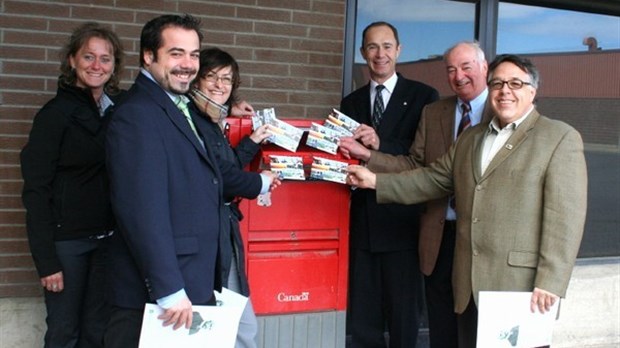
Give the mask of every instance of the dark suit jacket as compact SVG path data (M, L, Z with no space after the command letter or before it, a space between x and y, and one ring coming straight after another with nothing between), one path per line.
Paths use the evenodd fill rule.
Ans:
M108 294L110 304L126 308L142 308L145 303L174 293L183 288L193 304L206 304L212 299L213 291L220 283L219 268L216 264L225 184L230 194L246 196L258 195L261 184L257 174L219 168L211 150L201 145L184 116L161 87L141 73L125 99L112 116L106 143L108 168L110 177L113 209L117 217L120 233L115 234L110 241L108 276L109 289ZM194 116L196 127L204 132L208 121Z
M455 109L457 102L457 96L451 96L440 100L425 107L423 111L421 120L418 126L414 141L407 155L394 156L376 151L372 151L371 157L368 163L368 168L374 172L399 172L429 165L442 155L447 152L453 141L455 125ZM443 235L443 230L448 202L448 196L426 202L420 220L419 254L421 271L426 275L430 275L435 267ZM481 122L488 122L492 117L490 107L485 106Z
M446 154L427 167L395 174L377 174L376 188L378 202L416 203L445 196L454 192L458 210L457 231L453 275L455 311L461 314L466 308L472 295L477 302L479 291L532 291L535 286L563 297L566 292L583 233L587 202L587 172L581 137L575 129L562 122L546 118L534 110L515 131L495 156L483 174L480 167L483 142L489 123L483 123L464 132Z
M376 196L374 190L357 189L352 191L351 202L350 227L351 231L350 239L352 247L378 252L414 249L417 244L417 234L411 232L419 229L419 206L412 205L408 206L396 204L380 205L376 204ZM389 102L386 106L380 125L377 131L380 141L380 147L379 151L394 155L407 154L411 145L424 106L438 99L438 93L434 88L419 82L406 79L399 75L397 82ZM353 92L342 100L340 110L347 115L361 123L372 125L371 118L370 83Z

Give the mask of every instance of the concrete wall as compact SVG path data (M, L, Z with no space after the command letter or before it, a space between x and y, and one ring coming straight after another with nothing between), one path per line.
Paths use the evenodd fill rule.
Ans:
M620 257L610 258L581 259L577 261L569 287L567 297L562 303L560 318L555 327L552 348L615 348L620 346ZM0 348L33 348L42 346L42 339L46 326L44 320L45 310L41 296L26 298L0 298ZM261 318L261 327L260 340L262 348L275 348L265 344L281 341L283 337L293 344L288 346L278 345L287 348L303 347L322 348L322 346L307 345L311 340L293 340L290 332L294 327L303 324L307 337L312 337L313 327L322 332L320 320L315 314L292 318L278 319L278 324L272 319ZM329 331L343 347L342 338L344 327L342 316L339 312L331 321L330 328L336 328L337 332ZM329 339L324 347L333 347L334 339ZM314 327L307 323L315 323Z

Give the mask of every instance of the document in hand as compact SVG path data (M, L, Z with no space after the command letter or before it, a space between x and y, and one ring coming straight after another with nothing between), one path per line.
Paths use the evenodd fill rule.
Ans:
M259 110L252 117L252 124L254 130L265 124L269 125L268 132L272 135L267 139L270 142L292 152L296 151L303 134L303 130L297 128L285 122L278 119L275 114L274 108L269 108L267 109Z
M541 314L537 309L533 314L530 309L531 292L509 292L482 291L479 293L478 314L477 348L525 348L551 345L554 324L557 316L559 301L554 304L549 312Z
M191 327L187 329L183 327L173 331L172 326L163 327L163 321L157 318L164 310L156 304L146 304L144 312L143 321L140 337L139 348L176 347L201 347L234 347L239 323L243 311L247 303L248 298L224 288L221 294L215 291L217 306L193 306L193 319Z

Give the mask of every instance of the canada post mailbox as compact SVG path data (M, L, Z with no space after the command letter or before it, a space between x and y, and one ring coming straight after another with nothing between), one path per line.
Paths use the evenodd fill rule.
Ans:
M278 322L282 323L282 316L295 313L297 322L300 315L320 316L317 320L322 321L320 330L334 331L328 334L308 331L307 335L320 335L334 337L334 344L326 344L324 337L320 347L344 347L344 328L347 293L349 210L350 189L347 185L325 181L308 180L302 181L286 180L270 194L270 205L258 200L242 200L240 205L244 218L240 223L245 246L247 267L252 302L259 319L278 317ZM313 156L350 162L339 155L333 155L305 145L306 131L295 153L271 144L263 145L249 170L258 171L269 168L270 155L303 157L304 169L310 168ZM246 134L251 133L251 119L231 119L229 137L233 146ZM301 129L309 129L312 120L282 120ZM263 324L261 330L274 329L272 324ZM334 322L334 328L326 328L325 322ZM320 318L321 313L331 315L330 319ZM271 346L269 342L262 342L265 347ZM269 333L262 332L262 336L270 337Z

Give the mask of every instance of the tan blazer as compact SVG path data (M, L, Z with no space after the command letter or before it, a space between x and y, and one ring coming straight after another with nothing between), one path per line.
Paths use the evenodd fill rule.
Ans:
M515 131L482 174L480 167L482 146L488 122L464 131L450 151L428 167L396 174L377 174L377 202L418 203L448 195L454 191L459 213L453 273L455 312L463 313L472 294L477 304L478 291L532 291L536 286L564 298L581 240L585 221L587 194L587 175L582 140L578 132L567 124L544 117L534 110Z
M451 96L440 100L425 107L412 145L408 155L402 155L396 156L376 151L372 151L370 159L367 164L368 168L376 173L398 172L428 166L442 155L446 153L453 142L455 123L455 110L457 103L457 96ZM443 235L443 230L448 202L448 197L443 197L438 199L430 200L426 204L420 220L419 249L420 270L426 275L432 274L437 260ZM486 107L482 117L482 123L491 119L490 108Z

